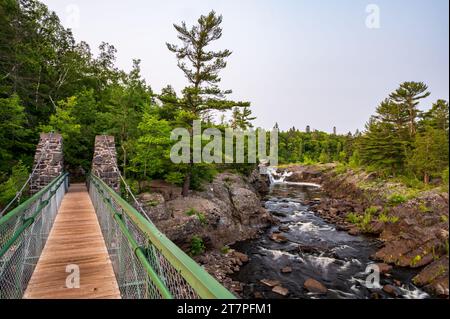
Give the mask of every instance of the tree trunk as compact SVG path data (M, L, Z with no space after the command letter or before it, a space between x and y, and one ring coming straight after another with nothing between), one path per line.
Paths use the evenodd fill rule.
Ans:
M424 183L428 185L430 180L429 174L427 173L425 173L424 176Z
M182 195L183 197L187 197L189 193L190 184L191 176L191 166L189 166L189 170L186 175L184 181L182 191Z

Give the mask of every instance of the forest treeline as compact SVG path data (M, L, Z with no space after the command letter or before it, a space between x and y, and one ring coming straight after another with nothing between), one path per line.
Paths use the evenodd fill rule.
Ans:
M186 81L186 87L178 94L169 84L159 92L154 92L141 74L139 59L134 60L130 73L119 69L115 65L117 51L111 43L100 43L98 56L94 56L86 42L76 42L70 30L64 28L56 14L39 1L29 0L0 0L0 207L12 198L29 173L40 132L58 131L64 136L64 152L67 169L75 173L89 170L95 136L99 134L115 135L119 160L124 176L138 189L140 180L163 179L183 186L183 192L200 186L202 180L211 179L218 170L231 168L246 174L254 165L173 164L168 157L171 147L170 132L177 127L191 128L193 119L202 119L206 127L245 129L252 127L253 118L249 101L231 101L228 97L232 91L220 88L220 71L227 66L226 60L232 53L228 50L209 51L210 44L220 39L222 17L214 12L200 17L194 26L188 27L184 22L174 25L178 44L167 44L167 54L173 54ZM379 105L374 116L368 121L365 131L340 135L314 131L303 131L293 128L279 134L279 158L281 163L301 162L305 163L338 161L346 164L378 171L385 176L400 175L427 182L431 179L448 175L448 101L438 100L424 112L419 111L419 102L429 95L428 86L419 82L405 82ZM222 112L228 112L230 119L224 117Z

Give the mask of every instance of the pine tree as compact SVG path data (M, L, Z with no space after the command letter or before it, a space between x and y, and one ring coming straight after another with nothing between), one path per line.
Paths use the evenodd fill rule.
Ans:
M398 104L400 109L407 109L408 113L408 119L409 133L412 138L416 133L416 121L419 114L419 111L417 107L421 100L429 96L430 92L426 91L428 90L428 86L421 82L403 82L397 90L390 95L390 99L395 103Z
M441 176L443 171L448 167L449 156L448 135L442 130L434 128L431 126L427 126L424 131L417 134L414 143L414 151L408 162L410 168L415 172L423 177L424 183L429 184L430 177Z
M391 123L377 121L375 117L372 117L370 121L366 125L366 132L359 141L360 156L363 164L368 165L390 174L400 173L403 169L406 156L405 145L403 141L398 138L398 133L394 125Z
M249 102L236 102L225 99L233 91L220 89L218 85L221 80L219 74L227 65L225 59L232 55L230 50L211 51L207 50L208 46L222 37L222 16L212 11L207 16L202 15L197 21L197 24L193 26L189 29L184 21L179 25L174 24L174 27L178 33L178 39L182 42L181 46L167 43L168 49L175 54L178 60L178 66L183 72L189 83L189 84L183 91L183 96L179 103L180 107L185 111L191 114L187 119L198 118L214 110L224 111L229 110L236 106L241 107L249 106ZM191 180L192 170L193 163L191 159L190 167L185 177L182 194L187 197Z

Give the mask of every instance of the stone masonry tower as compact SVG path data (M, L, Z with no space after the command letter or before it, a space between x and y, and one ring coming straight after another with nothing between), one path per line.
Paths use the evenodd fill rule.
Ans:
M63 146L62 144L63 140L61 134L51 133L42 133L40 136L40 140L36 149L33 168L37 168L30 182L30 193L33 195L50 183L53 179L57 177L62 173L64 168L63 157Z
M109 186L118 193L120 192L120 177L117 165L117 157L114 138L113 136L100 135L102 136L96 136L95 140L94 153L92 164L92 173L101 179Z

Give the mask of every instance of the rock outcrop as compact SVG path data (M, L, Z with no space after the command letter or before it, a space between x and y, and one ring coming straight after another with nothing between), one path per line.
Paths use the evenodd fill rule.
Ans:
M273 220L271 216L261 205L260 198L250 184L241 176L230 173L221 173L215 177L213 181L203 186L204 190L193 192L187 197L178 196L174 198L167 195L167 188L154 189L159 193L144 193L139 196L149 216L161 231L165 233L171 240L187 250L193 237L197 236L202 238L207 248L219 249L227 245L256 236L261 228L268 226Z

